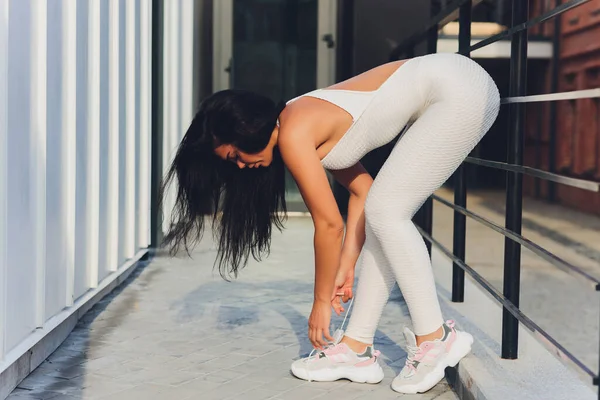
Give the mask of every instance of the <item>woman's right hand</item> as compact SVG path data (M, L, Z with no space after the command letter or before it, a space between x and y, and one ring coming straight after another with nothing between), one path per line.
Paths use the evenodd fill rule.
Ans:
M349 267L341 266L337 274L335 282L335 287L331 303L334 310L338 316L345 311L341 303L343 300L344 304L353 298L353 286L355 274L354 266Z

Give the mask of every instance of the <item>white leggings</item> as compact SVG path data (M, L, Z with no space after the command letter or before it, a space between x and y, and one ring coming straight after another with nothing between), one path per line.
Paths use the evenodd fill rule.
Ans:
M463 68L455 62L448 66L432 57L421 62L420 68L408 68L400 73L409 75L397 78L410 83L414 89L407 90L388 105L398 110L398 115L408 115L406 122L415 121L399 140L377 176L370 190L365 204L366 238L357 266L360 270L353 310L345 336L366 343L372 343L384 307L396 280L408 307L416 336L434 333L443 323L429 256L424 241L411 220L424 201L450 177L460 164L490 128L498 114L499 98L497 88L483 69ZM415 107L417 102L416 112L401 110Z

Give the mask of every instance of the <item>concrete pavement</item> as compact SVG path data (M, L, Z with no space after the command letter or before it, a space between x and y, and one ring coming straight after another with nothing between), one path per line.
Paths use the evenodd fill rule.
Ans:
M99 303L83 318L64 344L12 393L10 400L39 399L71 400L80 399L174 399L309 399L336 396L346 399L386 399L404 397L390 390L389 383L402 366L406 356L401 329L410 322L400 293L396 290L384 313L376 341L384 356L386 379L378 385L361 385L343 381L331 383L309 383L295 379L289 372L289 363L312 350L306 336L312 296L313 262L311 220L291 217L283 234L274 233L272 255L261 263L252 262L234 282L225 282L211 269L216 252L207 240L195 249L192 259L159 256L137 270L126 284ZM590 287L551 266L530 251L523 250L521 309L593 370L597 372L599 312L597 293ZM529 199L525 199L523 235L596 277L600 276L600 218ZM503 236L467 218L467 262L498 288L502 287ZM503 193L470 191L468 208L503 226ZM434 210L434 237L448 247L452 246L452 211L436 202ZM428 394L409 398L449 400L457 397L443 381ZM443 189L437 193L448 199L453 198L450 191ZM591 381L581 373L581 379L591 387ZM338 326L342 319L334 316L334 326Z
M389 399L398 398L451 400L457 398L444 381L424 396L403 396L390 390L390 382L400 370L406 357L401 328L410 323L406 308L398 291L394 292L382 319L376 342L382 354L386 379L378 385L364 385L341 381L330 383L310 383L296 379L289 372L289 363L312 350L307 338L307 319L311 309L313 272L312 223L308 218L291 218L283 234L274 233L272 255L262 263L252 262L235 282L224 282L211 268L216 252L207 240L195 249L192 259L182 256L176 259L160 256L136 271L126 284L96 305L81 321L63 345L13 392L9 400L40 399L68 400L83 399L120 400L265 399ZM334 316L334 326L341 324L341 317Z

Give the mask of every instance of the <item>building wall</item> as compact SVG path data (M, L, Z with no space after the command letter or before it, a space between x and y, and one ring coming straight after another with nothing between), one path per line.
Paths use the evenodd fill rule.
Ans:
M558 86L558 92L600 88L600 19L600 0L593 0L563 14L560 23ZM555 164L557 173L583 179L600 180L600 98L563 101L556 102L557 122L556 153ZM548 154L550 143L548 117L550 111L548 102L528 105L528 128L526 146L526 165L535 165L539 161L539 168L547 170L549 165ZM557 200L561 203L583 211L600 214L600 194L556 184ZM530 82L529 94L550 93L550 65L534 68L536 74ZM535 181L527 177L525 181L526 193L535 194ZM541 183L539 187L541 196L547 196L547 184ZM552 33L551 24L546 24L545 33Z
M430 16L430 1L424 1L369 0L354 0L354 5L354 57L353 61L355 74L361 73L369 69L387 62L391 51L406 38L423 26ZM340 61L347 62L345 59Z
M0 400L59 345L77 312L100 298L103 288L115 282L149 246L150 214L152 59L152 0L98 0L92 1L0 0ZM165 49L162 67L164 74L163 134L166 166L192 117L194 92L194 0L163 0ZM10 369L22 357L30 357L24 365ZM63 329L54 329L64 323Z

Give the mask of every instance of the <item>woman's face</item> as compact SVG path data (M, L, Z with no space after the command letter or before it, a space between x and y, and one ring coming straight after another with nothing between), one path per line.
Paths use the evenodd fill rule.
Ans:
M248 167L249 168L267 167L271 164L273 157L273 149L276 144L277 132L274 131L270 141L264 149L257 153L252 154L244 152L233 145L229 144L221 144L215 148L215 154L223 160L235 163L240 169Z
M253 168L269 166L272 160L272 147L270 153L268 147L256 154L248 154L229 144L219 145L215 150L215 152L221 159L235 163L240 168Z

